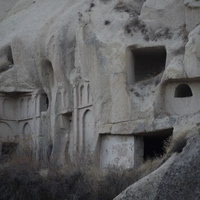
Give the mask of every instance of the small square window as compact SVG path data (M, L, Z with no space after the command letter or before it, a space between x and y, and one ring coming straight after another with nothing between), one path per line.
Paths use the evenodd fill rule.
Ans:
M145 48L128 48L127 55L127 64L128 80L129 84L130 84L144 80L155 77L157 75L163 71L164 71L165 67L166 57L166 49L163 47L149 47Z

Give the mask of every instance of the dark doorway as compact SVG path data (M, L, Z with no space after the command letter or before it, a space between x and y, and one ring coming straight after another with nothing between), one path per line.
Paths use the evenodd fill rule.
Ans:
M168 130L164 130L155 132L146 133L143 137L144 143L144 160L145 162L148 158L149 159L162 156L165 152L164 146L166 139L167 141L172 134L173 133L173 129L166 129Z

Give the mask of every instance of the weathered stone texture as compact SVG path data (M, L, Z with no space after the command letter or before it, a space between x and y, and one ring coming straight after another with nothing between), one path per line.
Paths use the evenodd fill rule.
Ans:
M143 138L149 135L160 137L164 133L164 137L174 134L185 128L191 129L199 123L199 87L200 73L199 69L200 45L200 22L199 18L200 8L198 1L166 0L127 1L109 0L80 1L76 0L46 0L40 1L24 0L16 1L0 1L0 8L0 68L0 123L0 143L13 142L23 149L23 141L27 140L37 159L52 160L59 164L67 162L85 154L95 154L101 166L112 164L111 159L117 155L123 155L116 159L125 166L131 167L140 165L143 161L144 147ZM109 146L106 142L113 145L106 154L102 146ZM121 148L119 154L111 153L116 146ZM125 142L123 147L124 138L130 138L131 143ZM110 143L109 139L102 145L102 141L106 138L112 138ZM191 94L186 92L187 87L191 90Z
M195 136L191 137L188 142L187 145L180 154L176 153L159 168L155 171L149 175L140 180L128 188L119 195L115 200L120 200L124 199L129 200L143 199L148 200L159 200L163 199L168 200L179 200L181 199L186 200L190 199L194 200L199 199L200 195L199 187L200 183L200 172L199 167L200 161L199 156L200 150L200 146L198 142L200 138L200 134L198 130Z

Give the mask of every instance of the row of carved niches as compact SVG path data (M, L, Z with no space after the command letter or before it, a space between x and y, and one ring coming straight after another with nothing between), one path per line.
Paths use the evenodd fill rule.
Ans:
M30 121L22 121L18 123L15 121L1 121L0 124L0 129L1 131L0 138L2 141L16 138L14 137L19 137L19 134L26 135L28 135L32 133L32 127L31 127L33 124L33 120L28 120Z
M83 82L79 84L77 94L77 99L75 100L77 104L78 108L78 112L74 119L74 122L76 122L78 126L77 133L77 142L79 147L79 151L80 153L93 152L93 147L95 136L94 129L95 131L94 119L92 105L92 100L90 92L90 86L89 81L85 81L85 79Z
M173 115L185 115L192 114L196 113L200 111L200 105L199 101L200 97L199 89L200 87L200 83L196 81L185 81L181 82L170 82L166 85L165 92L165 96L163 104L163 108L168 114Z
M79 96L78 94L79 99L78 103L79 107L82 107L87 106L92 104L92 101L90 93L90 87L89 82L85 82L81 84L80 83L78 92Z
M10 120L22 120L32 118L36 115L39 115L40 112L45 111L48 109L48 100L47 95L44 94L40 95L33 95L29 93L5 93L0 95L0 117L1 119Z
M31 142L31 138L32 130L31 125L27 122L21 121L20 123L22 124L16 124L18 123L14 121L13 121L6 122L0 122L0 131L1 129L0 141L3 143L0 143L0 156L4 156L5 155L10 156L8 155L13 155L17 150L19 139L19 138L23 140L23 142L21 141L20 143L27 142Z

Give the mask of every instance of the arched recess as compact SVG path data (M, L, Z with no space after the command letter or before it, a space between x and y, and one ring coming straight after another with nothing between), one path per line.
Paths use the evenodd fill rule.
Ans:
M31 132L31 128L29 124L30 123L25 123L23 129L23 134L27 135L30 134L31 134L32 130Z
M54 84L54 73L52 63L48 60L43 60L41 64L42 65L41 72L42 78L41 76L44 85L47 87L53 88Z
M47 111L49 107L49 100L47 94L45 93L46 94L42 94L40 98L40 112Z
M27 116L30 117L32 116L32 99L30 98L28 98L27 105Z
M83 105L84 97L84 86L82 84L80 87L80 105Z
M21 99L20 104L20 116L22 119L26 117L26 110L25 103L24 99Z
M90 101L90 85L88 83L87 88L87 102L89 105Z
M3 137L1 136L5 137L12 136L12 132L11 128L8 124L4 122L0 122L0 136Z
M94 118L92 113L89 109L85 111L83 118L83 144L84 152L90 152L92 147L92 144L94 136Z
M182 98L194 96L193 95L192 91L189 85L187 84L181 84L177 86L175 90L174 97L178 98Z
M14 103L12 99L5 99L3 103L3 116L7 119L13 119L14 117Z

